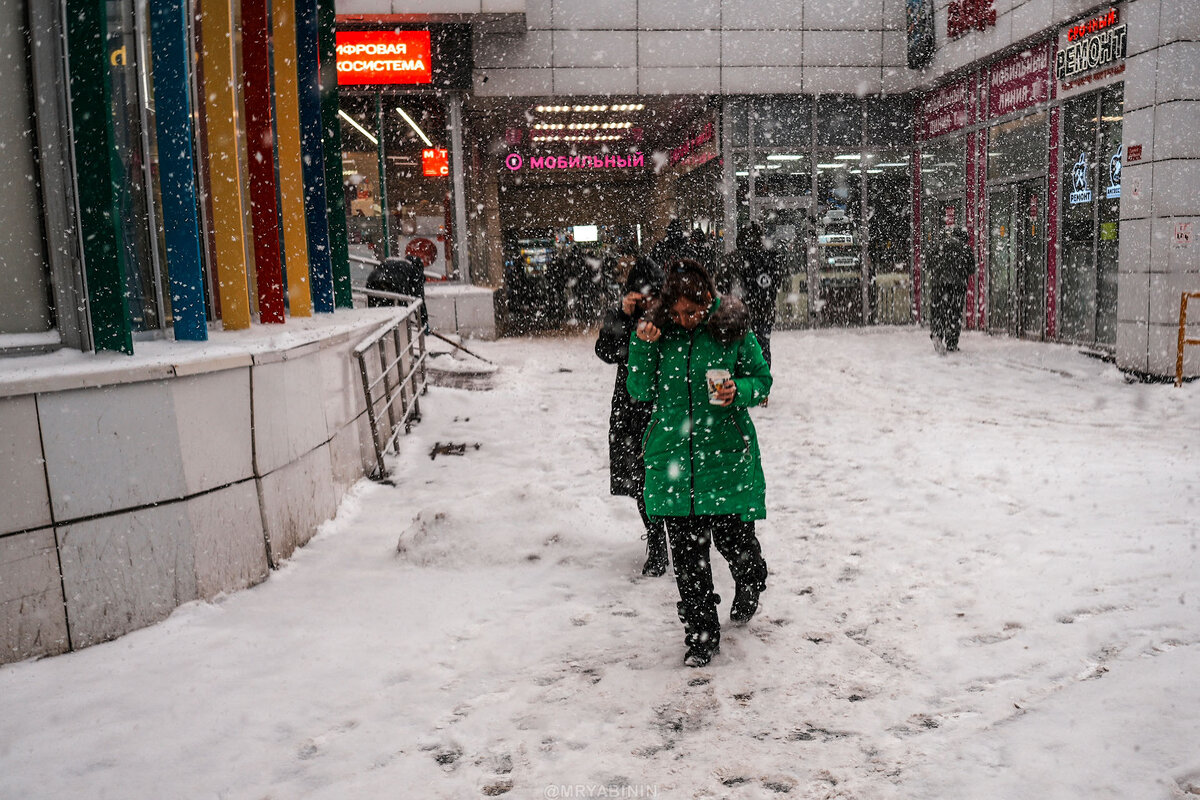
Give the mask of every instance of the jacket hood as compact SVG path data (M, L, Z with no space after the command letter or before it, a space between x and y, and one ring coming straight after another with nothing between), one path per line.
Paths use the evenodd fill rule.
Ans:
M647 296L657 295L662 286L664 275L660 266L647 256L639 255L630 270L623 287L625 292L638 292Z
M749 313L744 303L740 300L728 295L720 295L715 302L716 308L712 311L704 324L714 339L723 345L727 345L739 340L746 335L750 328L750 320Z

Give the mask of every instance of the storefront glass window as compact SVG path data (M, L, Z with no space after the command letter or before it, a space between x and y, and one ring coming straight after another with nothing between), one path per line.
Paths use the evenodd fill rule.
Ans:
M343 126L343 167L349 237L352 256L352 279L363 282L371 258L417 256L426 259L426 273L443 278L453 276L448 115L444 101L434 96L407 93L342 93L340 98ZM382 153L384 168L379 167Z
M816 227L817 263L816 267L820 294L820 319L823 323L837 325L857 324L862 322L862 301L861 194L862 178L860 164L861 154L854 152L820 155L817 165L817 220Z
M41 192L35 176L38 172L34 156L36 137L29 88L32 84L28 60L23 56L27 51L27 5L22 1L0 5L0 52L23 55L6 59L7 67L1 79L5 87L6 113L0 116L0 184L7 200L0 232L0 253L4 254L0 274L5 288L0 294L0 347L5 346L4 334L39 334L50 330L54 324L50 293L49 269L41 221Z
M755 148L768 148L794 146L808 147L811 137L811 123L812 105L809 97L784 95L770 98L757 100L753 104L750 115L754 133L753 143Z
M952 193L965 195L966 181L966 137L959 136L923 145L921 152L921 175L922 193L926 196L936 196Z
M1071 341L1106 344L1115 344L1116 318L1116 288L1119 206L1121 187L1123 95L1123 84L1118 84L1100 91L1070 99L1063 105L1062 212L1062 261L1060 295L1061 337Z
M1048 112L1041 112L997 125L990 128L988 146L988 181L995 181L1030 174L1044 174L1047 148Z
M909 148L912 146L914 114L913 105L910 98L898 97L875 97L866 99L865 142L867 146Z
M869 276L872 289L869 295L873 322L885 324L907 324L911 319L912 288L911 275L911 179L910 156L903 152L875 153L863 162L863 172L866 177L867 197L866 221Z
M815 146L852 147L857 150L862 141L862 125L863 105L857 98L845 96L823 95L816 98L815 116L816 126Z

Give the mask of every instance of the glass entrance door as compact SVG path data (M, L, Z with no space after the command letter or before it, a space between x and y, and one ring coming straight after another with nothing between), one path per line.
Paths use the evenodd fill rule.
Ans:
M810 233L809 217L811 205L810 197L761 197L754 201L754 216L759 221L785 276L781 281L776 303L778 323L783 327L806 326L810 323L809 290L810 282L808 253Z
M1042 338L1045 328L1046 269L1044 220L1045 214L1045 180L1037 178L1006 185L992 190L989 195L988 300L988 326L991 330L1025 338Z

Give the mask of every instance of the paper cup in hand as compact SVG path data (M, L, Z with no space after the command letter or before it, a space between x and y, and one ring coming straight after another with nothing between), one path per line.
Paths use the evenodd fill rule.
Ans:
M715 405L724 405L723 401L717 398L717 392L725 382L731 379L731 374L729 370L723 369L710 369L706 371L706 378L709 396L709 403Z

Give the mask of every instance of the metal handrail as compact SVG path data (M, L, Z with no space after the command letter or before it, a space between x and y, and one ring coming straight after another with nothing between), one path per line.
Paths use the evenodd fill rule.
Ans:
M1200 338L1193 339L1186 336L1188 301L1192 299L1200 299L1200 292L1182 292L1181 296L1176 367L1176 374L1175 387L1181 386L1183 381L1184 349L1186 345L1200 345Z
M428 355L425 337L425 327L420 318L423 301L418 298L386 292L354 288L353 292L401 302L400 313L358 344L352 352L358 362L376 461L376 470L371 477L379 481L388 477L383 454L392 447L400 426L408 433L414 420L420 420L419 396L427 392L426 362ZM373 352L378 356L379 374L373 380L367 363ZM395 410L396 400L400 400L400 412L398 417ZM390 340L393 355L387 353ZM401 327L405 331L402 342Z

